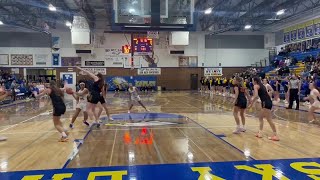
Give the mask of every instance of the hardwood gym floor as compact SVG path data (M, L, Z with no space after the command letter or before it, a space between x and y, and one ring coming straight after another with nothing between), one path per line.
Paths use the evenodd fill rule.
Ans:
M142 95L142 100L152 112L144 114L143 109L135 105L130 118L127 113L127 98L125 94L108 94L108 100L109 108L115 119L116 124L105 124L99 129L95 127L87 128L82 124L82 114L78 117L74 129L70 130L71 134L69 142L65 143L58 142L59 136L53 125L50 112L51 108L50 100L44 99L1 108L0 113L0 136L7 136L8 140L0 143L0 171L4 172L13 171L38 170L68 168L117 166L188 163L263 160L307 158L314 158L319 155L320 144L317 140L320 136L319 126L315 124L308 124L307 112L303 111L286 110L281 107L275 107L273 114L281 141L275 142L267 140L267 135L271 133L269 125L265 122L265 135L264 139L258 139L254 136L258 128L258 120L255 116L259 108L259 104L254 108L247 111L247 132L239 135L232 134L235 125L231 109L232 98L192 92L158 92ZM67 128L75 106L75 102L70 99L67 101L68 111L62 118Z

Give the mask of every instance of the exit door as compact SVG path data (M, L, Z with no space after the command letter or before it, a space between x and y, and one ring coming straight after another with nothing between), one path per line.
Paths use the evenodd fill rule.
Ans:
M198 74L191 74L190 81L191 79L191 90L198 90Z

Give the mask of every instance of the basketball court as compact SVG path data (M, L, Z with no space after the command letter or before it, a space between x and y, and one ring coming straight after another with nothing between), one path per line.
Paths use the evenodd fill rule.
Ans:
M308 108L303 106L298 110L287 110L284 103L276 104L272 110L272 117L276 125L280 141L270 141L267 137L273 133L265 120L263 139L254 137L259 128L258 114L261 109L261 104L257 103L245 112L246 122L246 132L239 134L232 134L236 127L233 112L233 97L218 95L209 92L200 91L200 78L204 76L217 77L233 77L234 74L243 72L257 64L261 64L261 69L272 65L266 62L275 56L276 46L279 37L274 33L280 31L285 37L284 41L289 41L289 29L275 23L282 20L276 11L282 8L290 15L283 18L287 24L298 12L298 1L291 3L296 9L291 11L289 1L245 1L241 0L227 1L193 0L125 0L43 1L33 0L25 4L18 2L0 1L0 12L4 14L0 25L5 24L9 34L0 35L4 42L14 39L9 45L0 43L0 70L7 71L33 81L42 80L59 80L75 90L80 80L88 80L89 76L76 68L77 65L94 74L101 73L104 77L109 89L106 100L113 121L109 121L104 111L100 119L102 123L100 128L94 124L88 127L83 124L83 113L78 116L73 129L69 128L69 142L58 142L59 133L52 123L53 109L50 98L22 99L9 104L0 104L0 180L43 180L48 179L61 180L65 179L86 180L104 179L119 180L174 180L187 179L210 180L274 180L297 180L320 179L320 140L319 123L311 123L307 120ZM150 112L146 111L135 102L132 112L128 113L129 94L126 92L130 84L147 91L139 91L141 100ZM64 127L68 126L76 109L77 101L69 95L65 95L66 113L61 117ZM305 8L320 6L319 2L309 1L299 5ZM41 36L26 34L10 35L10 33L31 33L28 31L41 31ZM17 43L14 36L24 40L24 44ZM45 6L45 13L33 10ZM273 12L262 14L264 7ZM15 12L15 4L22 13ZM306 28L311 23L304 23L302 28ZM21 17L31 10L34 13ZM28 21L36 16L36 21ZM296 33L300 26L295 25ZM29 30L20 32L19 28ZM294 67L300 70L305 67ZM320 111L315 116L319 118Z
M128 177L137 179L151 177L155 174L165 173L160 177L183 177L187 174L191 177L199 177L198 172L205 172L210 176L215 175L224 179L231 178L229 172L236 173L238 178L261 178L260 172L252 172L253 165L270 164L274 166L275 177L282 176L293 178L303 170L299 169L295 173L290 164L299 162L303 165L314 166L311 162L317 162L318 146L314 140L319 136L318 126L308 124L304 118L306 111L293 111L287 112L284 108L278 107L273 114L281 138L281 142L273 142L266 139L258 139L254 137L258 127L258 121L254 109L247 111L247 132L240 135L231 134L235 127L231 109L230 98L219 96L211 96L207 94L185 92L163 93L152 93L141 96L153 113L146 113L140 108L135 108L132 114L126 114L127 107L117 103L120 97L108 96L110 110L114 115L115 123L107 123L99 129L94 127L90 129L81 124L81 118L77 120L75 129L70 130L72 142L66 143L57 143L56 138L58 134L51 125L50 108L40 108L34 101L1 109L2 122L0 134L8 137L8 141L1 142L1 171L11 172L15 170L19 172L1 174L2 179L17 179L33 175L27 178L36 179L44 175L44 179L56 174L70 172L69 169L78 169L73 172L74 178L87 179L83 176L89 172L103 172L99 176L105 176L118 175L124 179ZM67 123L74 108L72 100L68 100L68 110L62 121ZM231 168L232 165L249 166L242 171ZM15 112L8 112L8 108L18 110ZM266 134L271 133L270 129L266 128ZM4 119L10 115L10 122ZM165 174L174 171L176 175ZM117 174L120 170L124 171L122 175ZM72 177L65 174L60 177ZM272 176L272 174L265 174L264 176ZM22 106L24 110L19 110ZM212 171L207 168L212 167Z

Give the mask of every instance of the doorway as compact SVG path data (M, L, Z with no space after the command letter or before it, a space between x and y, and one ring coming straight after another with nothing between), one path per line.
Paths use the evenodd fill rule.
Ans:
M191 74L190 81L191 79L191 90L198 90L198 74Z

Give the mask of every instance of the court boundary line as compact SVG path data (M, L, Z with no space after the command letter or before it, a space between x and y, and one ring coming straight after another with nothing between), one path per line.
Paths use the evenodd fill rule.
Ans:
M115 134L112 147L110 159L109 164L110 167L113 159L113 157L114 149L116 141L117 136L117 132L118 132L116 128L115 133Z
M236 146L233 145L227 141L220 137L216 134L212 132L211 131L200 124L198 123L194 120L190 118L189 118L190 120L197 124L205 130L211 134L218 139L222 140L224 142L241 153L243 156L244 154L244 152L236 147ZM250 156L252 155L248 156L247 161L250 160L257 160L254 158Z
M291 147L292 146L287 146L289 147L293 150L300 153L304 154L306 154L296 149ZM275 108L273 112L272 110L272 114L276 116L278 119L278 116L274 113L280 109L278 107L276 110ZM281 117L280 116L279 120L283 121L287 121L289 120ZM282 107L277 105L274 105L272 106L279 107L282 109L285 109L285 107ZM276 122L273 123L280 125L278 126L283 126L283 124ZM253 117L255 116L246 113L245 114L249 116ZM227 96L223 98L229 98L235 99L234 98L229 96L230 97L228 97ZM197 98L193 98L191 99L199 101L201 100L195 99ZM223 97L219 95L214 95L212 96L216 96ZM232 111L232 109L226 108L228 110ZM213 103L212 103L215 107L217 105ZM278 146L283 146L279 144L278 144ZM191 98L187 96L185 97ZM297 110L295 111L299 111L301 110ZM251 131L251 132L253 131L249 130L247 131ZM211 132L210 129L209 131ZM304 131L299 131L302 132ZM210 94L209 96L211 96ZM301 111L303 111L302 109ZM306 122L305 124L307 124Z
M196 124L201 127L208 132L218 139L219 139L224 142L238 151L243 155L244 155L244 152L240 149L233 145L227 141L220 137L216 134L212 132L208 129L203 126L199 123L192 119L188 117L187 118ZM198 109L203 110L199 108L188 103L184 102L180 100L174 99L181 102L182 102L182 103L190 105L197 108ZM251 156L251 155L246 159L251 160L256 160L252 157Z
M91 132L92 130L91 126L90 128L82 139L74 139L74 142L77 142L78 140L79 144L76 148L77 149L77 153L73 154L75 155L73 157L72 154L70 156L64 164L61 169L66 169L66 168L69 164L79 152L80 148L84 143L85 140ZM81 140L82 142L82 143L80 142Z

